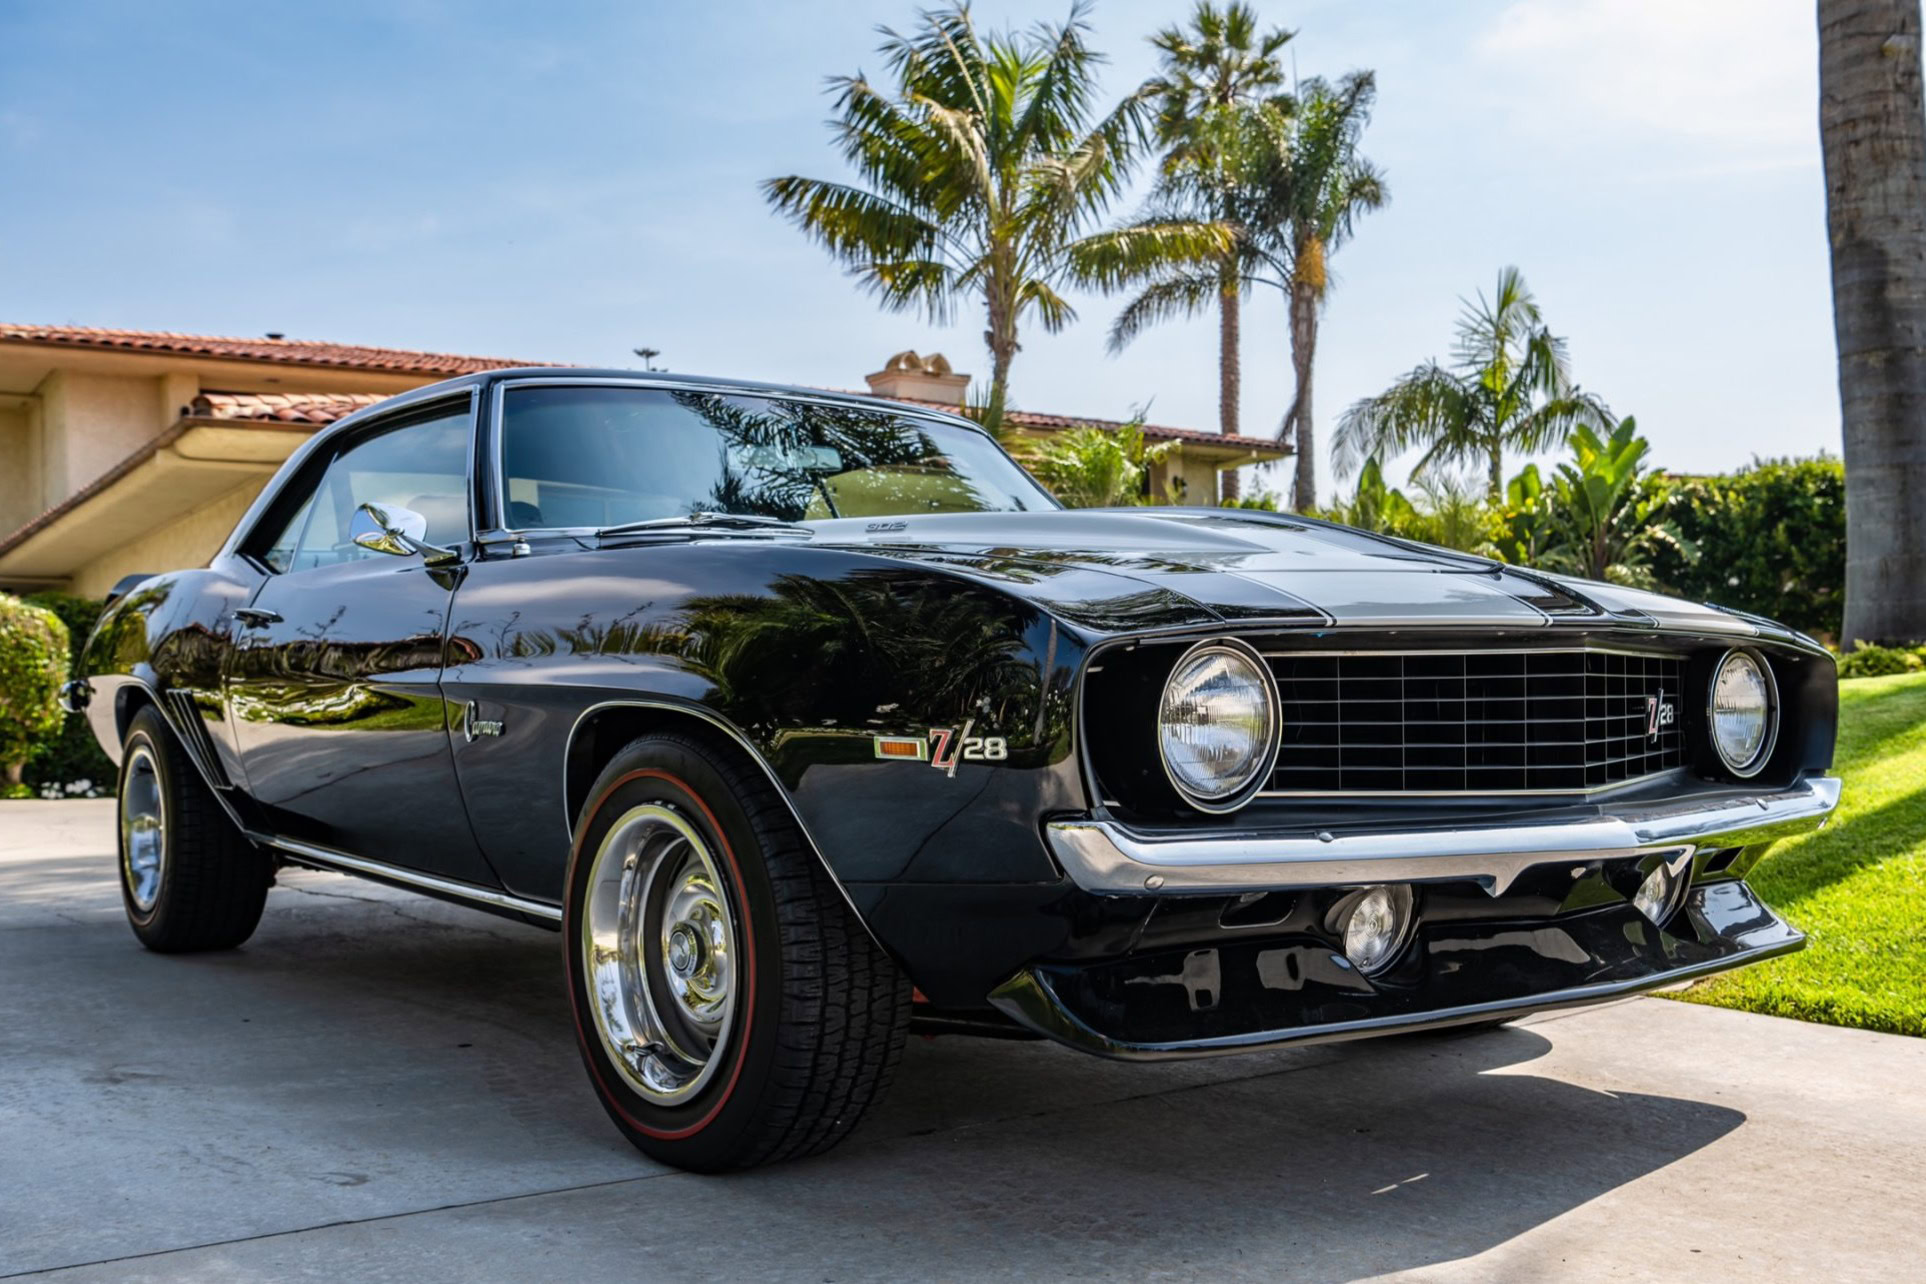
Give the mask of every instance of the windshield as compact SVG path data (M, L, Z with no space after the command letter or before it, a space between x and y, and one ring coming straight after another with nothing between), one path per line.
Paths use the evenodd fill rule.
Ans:
M889 410L697 391L597 386L512 387L505 393L501 447L503 494L509 528L606 527L708 511L791 521L936 513L1035 511L1059 506L981 431Z

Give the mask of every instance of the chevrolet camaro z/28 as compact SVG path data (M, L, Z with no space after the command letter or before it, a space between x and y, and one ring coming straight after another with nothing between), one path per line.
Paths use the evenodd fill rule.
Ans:
M732 382L553 369L494 371L407 393L319 432L286 463L208 567L124 581L66 694L119 764L119 876L133 932L158 952L233 948L250 937L280 865L346 872L557 929L582 1060L613 1122L649 1155L696 1170L730 1169L824 1150L883 1093L911 1027L1041 1036L1108 1058L1190 1057L1501 1019L1645 990L1798 949L1804 941L1744 881L1774 839L1822 825L1834 806L1835 664L1818 644L1773 622L1615 586L1570 580L1285 514L1188 508L1065 511L970 421L881 401Z

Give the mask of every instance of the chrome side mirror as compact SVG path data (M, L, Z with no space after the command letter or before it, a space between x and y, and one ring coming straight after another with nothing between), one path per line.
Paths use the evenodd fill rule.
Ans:
M440 565L459 559L459 550L428 543L425 539L427 520L422 514L396 506L383 507L372 503L365 503L359 506L350 524L350 538L355 545L373 551L396 556L420 555L428 566Z

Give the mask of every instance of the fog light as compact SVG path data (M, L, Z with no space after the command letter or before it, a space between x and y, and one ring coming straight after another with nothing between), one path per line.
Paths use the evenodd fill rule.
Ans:
M1346 955L1359 972L1368 975L1381 971L1396 960L1412 927L1414 898L1410 886L1399 884L1368 888L1351 906L1343 922L1343 947Z
M1651 922L1662 927L1678 910L1688 886L1691 855L1689 851L1667 860L1662 860L1649 872L1632 897L1633 906Z

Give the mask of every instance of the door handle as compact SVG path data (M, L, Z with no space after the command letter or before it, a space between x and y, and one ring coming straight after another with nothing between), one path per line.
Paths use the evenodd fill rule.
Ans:
M249 607L235 608L232 613L237 620L247 627L264 627L268 625L281 622L283 618L279 613L266 609Z

